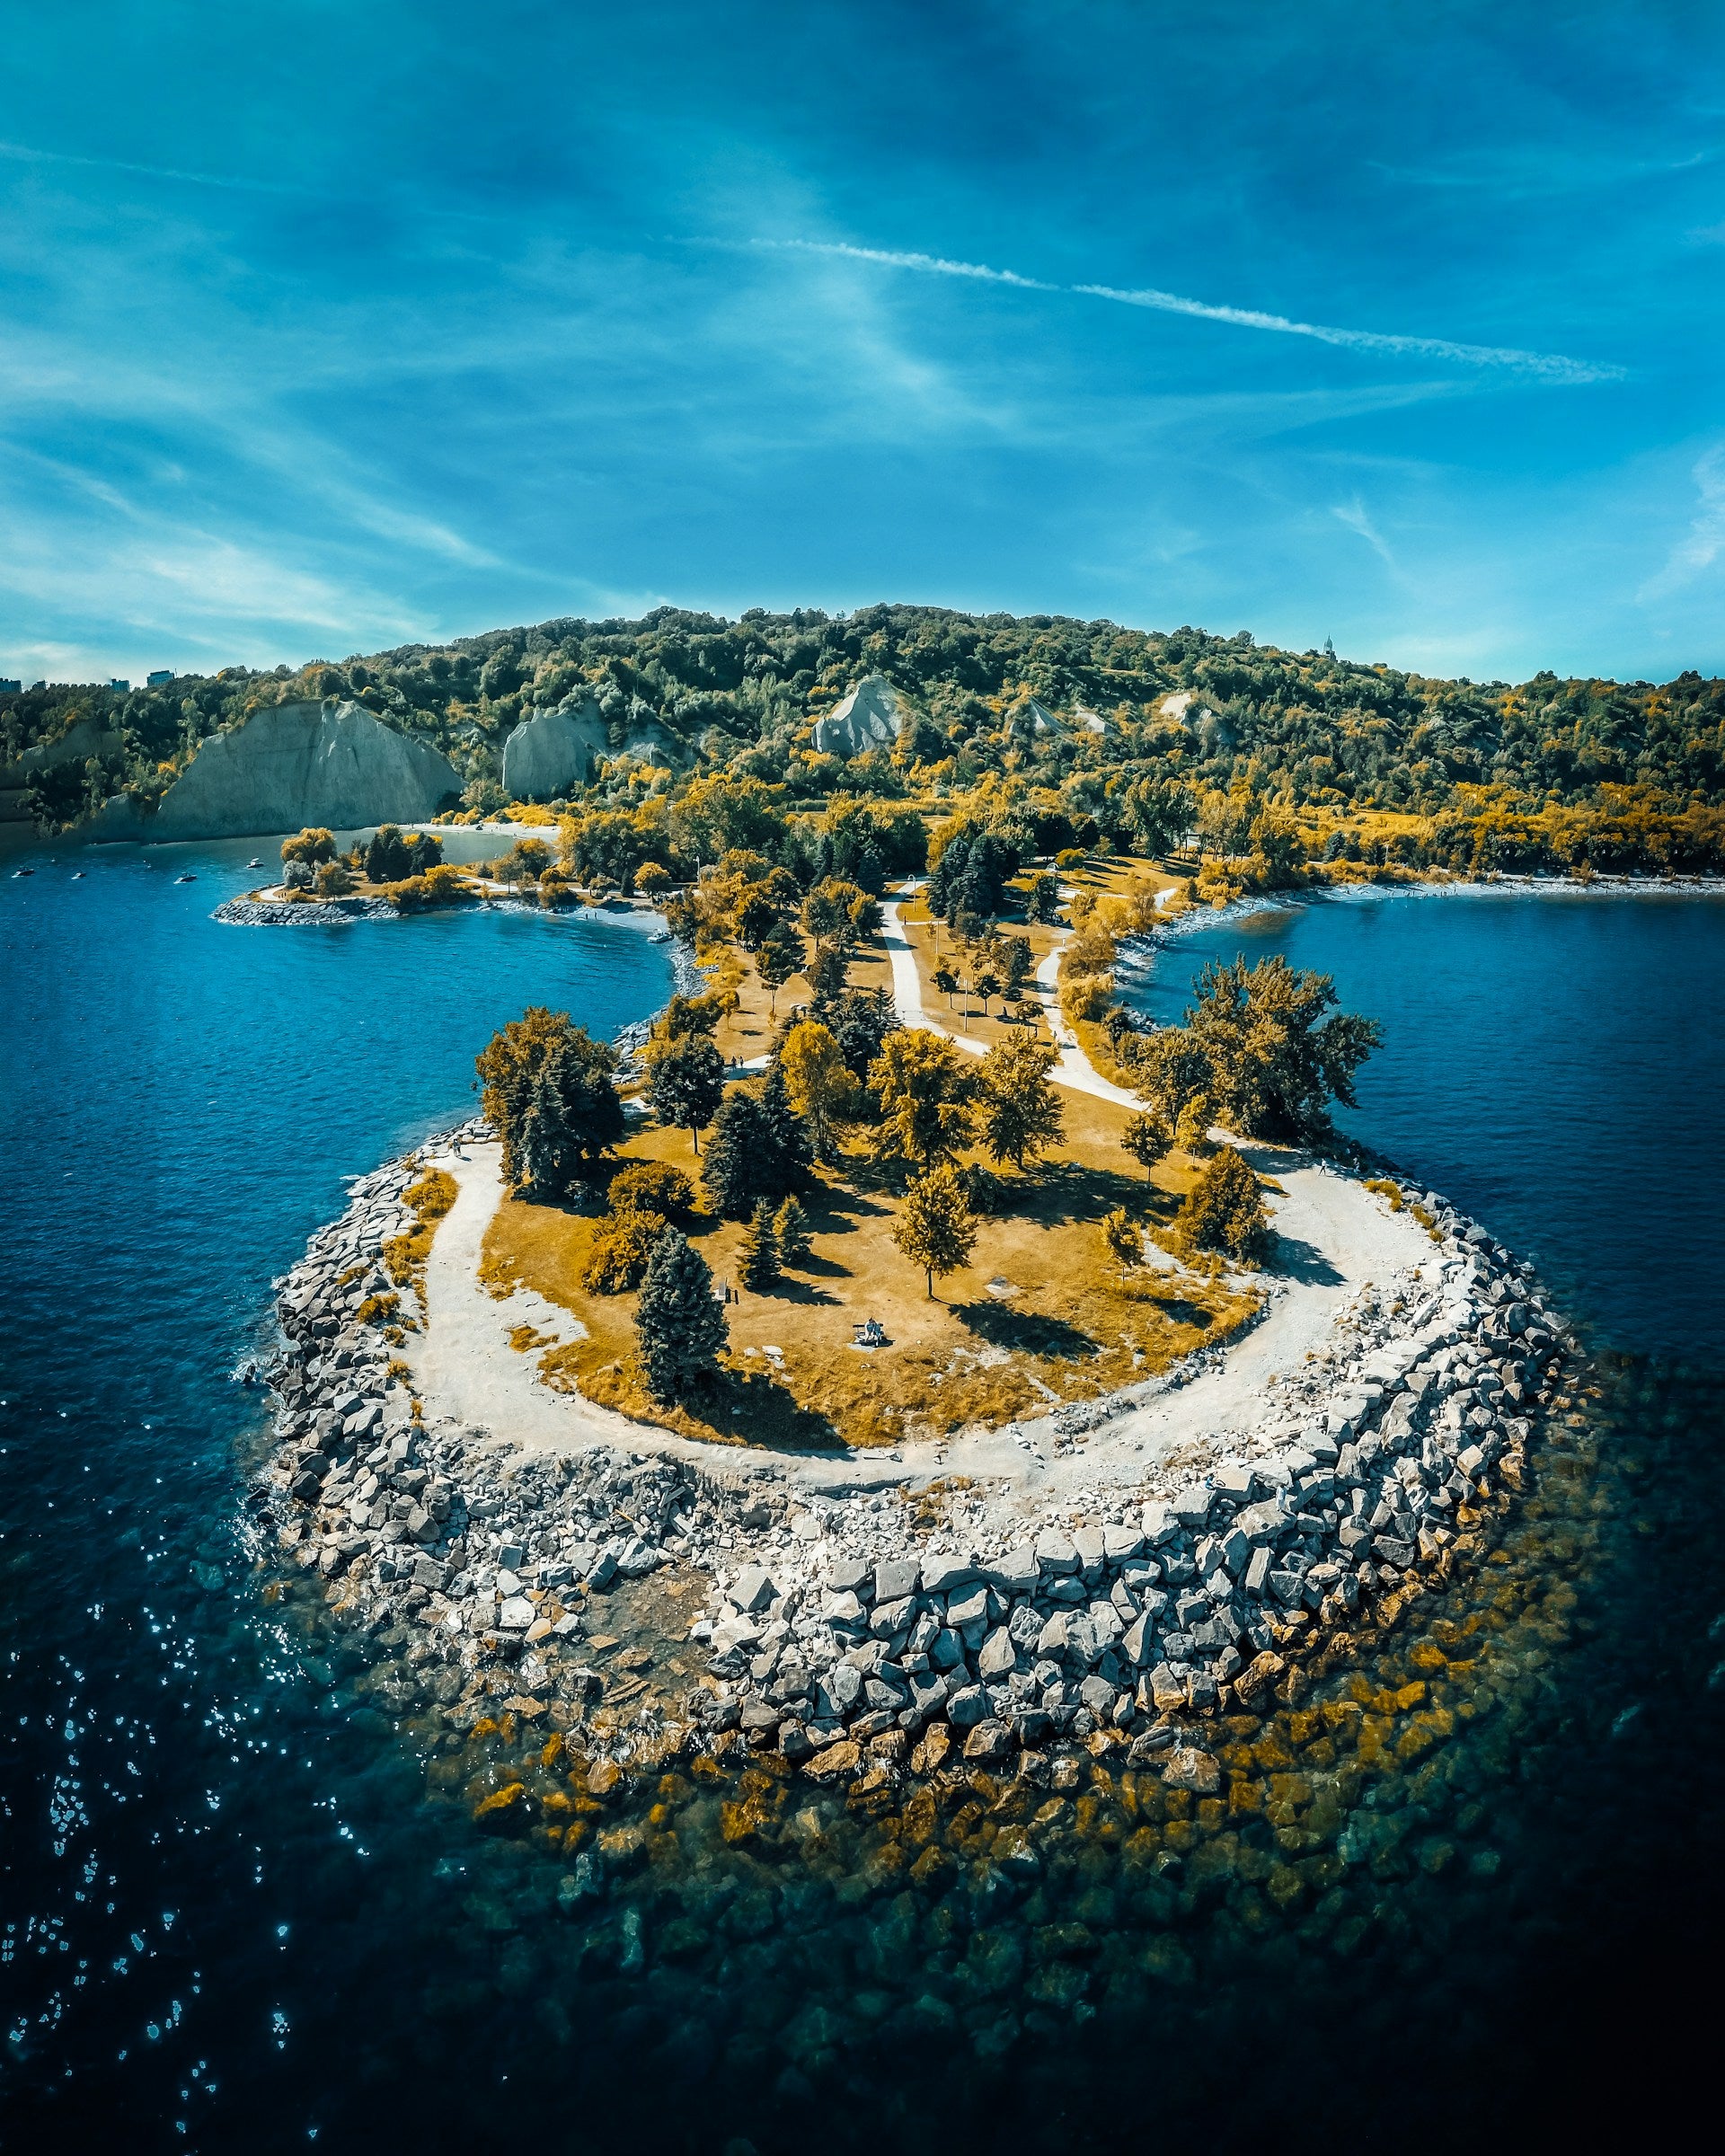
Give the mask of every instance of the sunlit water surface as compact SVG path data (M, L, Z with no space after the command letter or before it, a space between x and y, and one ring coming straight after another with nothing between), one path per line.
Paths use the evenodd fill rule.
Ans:
M1213 933L1214 951L1287 950L1386 1023L1354 1126L1526 1249L1612 1352L1554 1426L1495 1560L1272 1722L1221 1730L1228 1797L1196 1807L1111 1762L1068 1792L970 1786L871 1811L775 1775L672 1775L639 1806L553 1813L518 1841L483 1838L469 1819L474 1792L524 1773L543 1799L569 1785L520 1731L468 1747L431 1726L399 1727L372 1701L368 1657L271 1595L243 1523L264 1412L231 1374L265 1341L269 1286L355 1174L469 1109L473 1055L500 1019L543 1000L606 1032L663 1000L665 956L631 930L499 914L278 933L217 928L209 907L247 882L243 846L92 853L4 883L0 906L13 1224L0 1313L0 1649L6 1656L0 2130L9 2145L234 2148L500 2145L562 2148L1120 2146L1190 2135L1208 2148L1411 2143L1552 2129L1632 2094L1642 2129L1705 2055L1705 1993L1680 1977L1720 1919L1721 1626L1716 1152L1723 909L1707 901L1365 901L1314 907ZM1163 958L1147 1000L1176 1014L1195 942ZM1034 1822L1038 1870L992 1861L1003 1828ZM572 1899L575 1847L601 1855L602 1897Z

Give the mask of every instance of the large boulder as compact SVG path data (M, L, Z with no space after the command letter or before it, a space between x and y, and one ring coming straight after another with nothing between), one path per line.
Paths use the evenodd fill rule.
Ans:
M885 676L876 672L861 680L829 714L816 723L812 742L816 752L849 757L897 741L900 728L903 707L898 693Z
M353 702L289 702L254 711L241 727L205 739L184 774L167 790L154 817L142 817L116 797L95 820L95 835L153 840L263 835L314 826L349 830L386 822L406 823L426 819L459 793L462 780L438 751L392 729Z
M607 726L591 696L569 698L553 710L542 711L518 724L504 740L500 783L512 800L545 801L587 783L595 760L611 754Z

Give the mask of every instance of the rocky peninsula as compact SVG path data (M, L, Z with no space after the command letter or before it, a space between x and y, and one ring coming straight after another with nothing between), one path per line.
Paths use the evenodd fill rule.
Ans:
M965 1475L913 1446L812 1461L680 1439L650 1427L553 1446L449 1418L415 1392L399 1254L426 1220L426 1166L490 1139L476 1122L354 1184L349 1207L279 1285L277 1449L260 1501L284 1561L321 1583L339 1621L376 1644L379 1693L394 1710L457 1732L541 1715L603 1773L651 1767L679 1753L772 1751L815 1781L892 1780L937 1770L949 1754L1036 1777L1077 1746L1156 1763L1173 1785L1208 1792L1219 1775L1208 1733L1218 1718L1296 1700L1312 1667L1334 1668L1430 1583L1477 1560L1515 1489L1563 1350L1562 1330L1522 1263L1434 1193L1378 1179L1371 1200L1413 1224L1429 1253L1339 1303L1324 1337L1220 1430L1174 1417L1162 1441L1085 1459L1086 1429L1118 1428L1201 1389L1208 1356L1131 1393L990 1437L1034 1457L1051 1438L1069 1454L1058 1476Z

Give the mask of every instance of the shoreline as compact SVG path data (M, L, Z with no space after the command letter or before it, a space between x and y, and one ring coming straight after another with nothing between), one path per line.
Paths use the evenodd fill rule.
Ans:
M545 1721L596 1758L645 1770L678 1753L771 1750L818 1782L933 1773L948 1755L1034 1773L1052 1749L1120 1747L1196 1789L1217 1771L1210 1750L1216 1716L1292 1702L1313 1660L1334 1666L1417 1594L1484 1552L1491 1520L1519 1486L1538 1409L1548 1401L1564 1342L1526 1268L1454 1210L1430 1206L1437 1237L1421 1266L1340 1303L1300 1365L1244 1390L1234 1424L1130 1458L1134 1427L1198 1401L1238 1365L1252 1332L1125 1393L1045 1418L1052 1472L1013 1493L995 1452L1035 1453L1035 1425L988 1432L962 1473L951 1442L901 1457L848 1454L801 1478L798 1458L677 1438L580 1402L589 1439L562 1450L436 1415L361 1303L387 1291L383 1243L412 1223L401 1195L436 1152L487 1141L473 1122L355 1182L349 1205L279 1286L284 1353L269 1374L279 1404L276 1459L263 1487L281 1560L317 1577L341 1621L370 1631L398 1625L412 1641L396 1702L459 1733L501 1711ZM680 1699L597 1669L610 1598L662 1571L684 1595L705 1587L700 1615L659 1607L637 1618L691 1682ZM1114 1445L1111 1478L1085 1446L1099 1427ZM1402 1206L1437 1199L1403 1183Z

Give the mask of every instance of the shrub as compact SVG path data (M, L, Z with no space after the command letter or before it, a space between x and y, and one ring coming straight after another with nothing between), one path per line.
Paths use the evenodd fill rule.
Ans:
M651 897L663 893L671 883L672 879L668 870L659 862L650 861L641 864L634 872L632 880L635 892Z
M1254 1262L1267 1251L1271 1235L1258 1179L1240 1153L1224 1144L1207 1163L1181 1206L1174 1225L1177 1236L1186 1250L1214 1250L1244 1262Z
M671 1163L645 1161L630 1162L620 1169L612 1179L608 1193L611 1210L617 1214L632 1211L650 1211L668 1215L694 1206L694 1190L688 1176Z
M624 1210L609 1218L596 1236L581 1276L582 1284L590 1293L616 1295L641 1287L659 1240L668 1231L668 1221L658 1211Z

